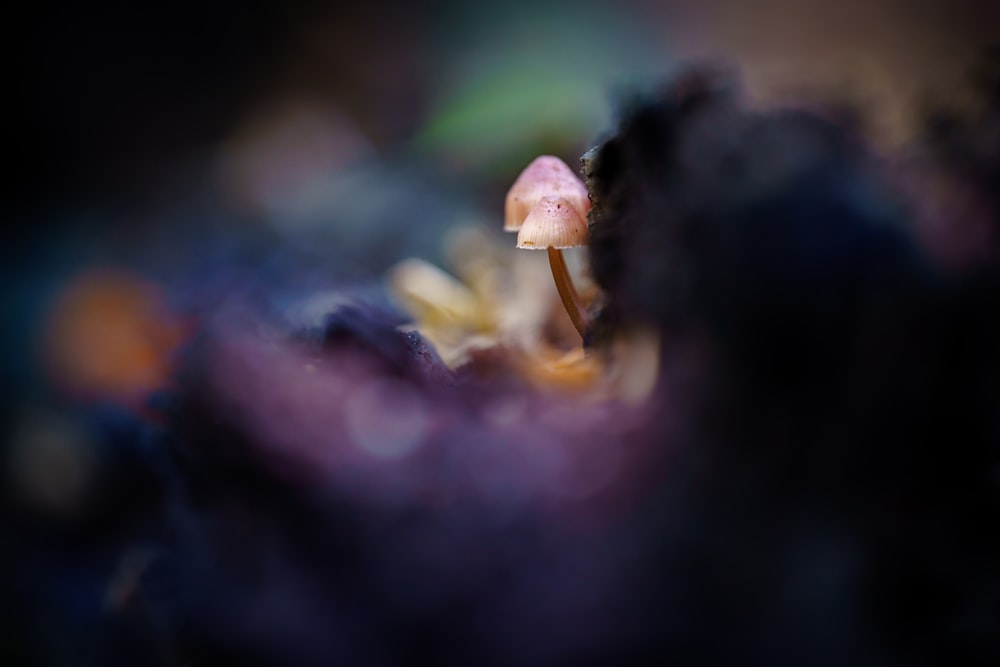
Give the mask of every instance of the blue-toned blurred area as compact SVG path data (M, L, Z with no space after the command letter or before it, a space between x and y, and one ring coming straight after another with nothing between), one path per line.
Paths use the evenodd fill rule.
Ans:
M665 67L668 50L661 36L632 11L582 3L568 15L559 5L434 3L418 8L382 2L352 7L293 2L254 8L179 2L140 8L118 5L36 11L23 28L16 55L15 120L7 125L16 170L8 178L5 302L5 367L18 387L37 386L36 357L22 352L37 345L53 302L79 276L92 268L131 271L166 291L170 307L183 309L195 293L243 270L267 280L371 279L407 255L440 260L443 231L462 224L494 225L503 193L517 171L538 152L553 152L573 160L610 124L610 87L641 83Z
M1000 508L997 349L986 341L1000 255L998 3L985 1L655 0L206 3L23 4L8 47L0 277L0 476L0 665L677 664L957 664L997 655L988 625L1000 618L999 525L972 525ZM536 155L555 155L579 172L581 155L598 145L602 159L580 172L604 199L588 217L593 246L565 252L594 324L580 339L554 288L545 253L522 252L502 229L506 191ZM940 442L938 455L921 453L913 478L891 472L906 448L869 456L856 450L898 438ZM968 466L942 464L942 496L923 497L934 461L971 452ZM954 543L921 542L959 525ZM952 573L965 566L979 579L953 585ZM691 62L714 73L687 77ZM817 445L812 459L790 444Z

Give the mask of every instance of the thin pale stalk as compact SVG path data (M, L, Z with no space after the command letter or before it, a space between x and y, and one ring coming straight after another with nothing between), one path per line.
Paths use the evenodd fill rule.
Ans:
M550 266L556 287L563 305L575 327L583 338L589 327L589 319L571 279L561 250L549 246L548 253Z

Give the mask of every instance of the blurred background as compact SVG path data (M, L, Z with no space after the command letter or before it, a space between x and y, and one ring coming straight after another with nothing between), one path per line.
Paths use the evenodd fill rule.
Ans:
M494 1L234 3L155 0L149 3L24 4L22 17L11 21L3 139L8 170L5 181L0 365L3 375L3 466L5 497L51 517L73 510L93 471L118 456L109 437L125 415L142 414L151 394L169 383L173 355L196 325L190 317L225 292L262 282L282 297L331 285L368 284L401 258L416 256L440 263L444 232L459 225L480 225L499 238L503 194L520 170L538 153L557 154L573 166L578 156L613 130L616 109L638 91L651 89L681 63L694 58L720 59L738 70L750 97L756 104L841 102L857 111L879 150L898 151L914 139L927 103L964 106L968 66L998 34L1000 3L984 1L741 0Z
M12 399L37 383L43 331L58 294L91 269L118 271L118 281L145 280L144 290L166 289L163 298L182 299L219 272L296 265L299 278L372 278L403 256L440 257L442 231L459 224L497 225L503 193L519 170L538 153L553 153L570 162L611 130L616 108L636 91L650 89L679 63L696 58L719 58L739 70L751 98L764 105L780 99L802 103L835 101L859 110L872 137L886 149L907 144L928 101L962 105L969 64L997 34L998 4L989 0L845 2L770 0L752 3L724 0L689 3L663 0L490 2L364 3L199 3L182 1L136 5L104 2L84 7L28 7L12 30L7 122L3 125L9 165L3 211L7 232L3 287L4 383Z

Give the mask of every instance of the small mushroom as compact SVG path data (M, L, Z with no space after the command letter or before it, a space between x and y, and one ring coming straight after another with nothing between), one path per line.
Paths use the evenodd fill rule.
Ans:
M517 238L517 248L547 250L552 273L559 296L577 331L584 337L589 327L589 319L571 279L562 252L563 248L585 246L589 241L588 225L576 207L563 197L545 196L533 207L521 226Z
M563 161L556 157L543 155L535 159L523 170L506 195L504 231L515 232L519 230L523 222L542 197L550 196L564 198L585 218L591 207L586 186L581 180Z

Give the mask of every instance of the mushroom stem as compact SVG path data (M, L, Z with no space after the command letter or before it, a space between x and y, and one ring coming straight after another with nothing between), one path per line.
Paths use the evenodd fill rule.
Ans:
M562 303L575 327L583 338L589 327L589 319L571 279L561 250L551 246L547 248L549 261L554 281Z

